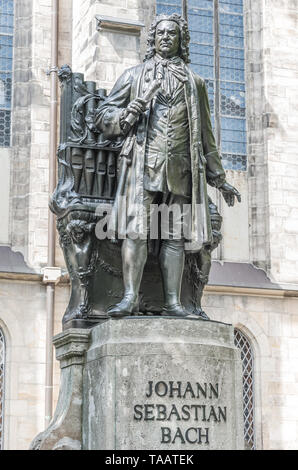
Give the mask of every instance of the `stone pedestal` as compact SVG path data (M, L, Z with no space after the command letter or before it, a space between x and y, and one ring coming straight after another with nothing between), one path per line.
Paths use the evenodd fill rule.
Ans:
M90 344L86 357L83 380L83 449L93 449L138 450L142 449L159 450L244 449L242 390L240 353L234 346L232 326L216 322L187 319L133 317L120 320L110 320L94 328L91 332Z
M45 431L38 434L31 444L30 450L82 450L82 409L83 387L83 371L85 352L88 348L89 336L89 330L81 329L71 329L66 332L55 336L53 341L56 348L56 357L60 362L61 371L60 388L58 401L54 416L49 426Z
M56 413L48 429L36 437L31 446L32 449L145 450L167 450L244 449L241 365L240 352L234 347L233 327L226 324L189 318L177 319L166 317L131 317L119 320L110 319L90 330L69 330L55 337L54 342L57 349L57 357L61 362L61 387Z

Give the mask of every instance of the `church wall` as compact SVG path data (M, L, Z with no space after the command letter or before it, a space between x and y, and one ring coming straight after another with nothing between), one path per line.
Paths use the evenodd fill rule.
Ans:
M0 327L5 335L6 345L5 386L4 419L4 449L19 450L27 450L34 436L44 429L45 363L46 315L46 287L41 282L8 280L0 279ZM61 319L67 304L69 291L68 287L56 287L55 308L56 313L54 328L55 334L61 332ZM55 360L54 371L54 407L58 397L60 374L59 365Z
M136 21L140 23L144 23L144 19L151 13L153 7L151 2L147 1L143 2L134 0L129 1L123 0L120 2L112 0L97 1L85 0L83 2L73 2L73 70L84 73L87 80L94 80L99 82L100 87L110 90L116 80L125 69L133 66L140 62L141 58L140 49L145 32L135 33L126 32L119 29L111 31L108 27L98 31L98 24L96 20L96 15L101 15L116 18L125 22Z
M9 242L9 195L10 189L9 185L10 175L10 164L11 152L10 148L1 148L1 161L0 184L0 212L1 216L0 233L0 245L7 245Z
M266 81L265 89L266 111L269 114L266 131L268 163L269 196L269 217L270 229L269 233L271 257L271 276L279 283L297 283L298 263L298 254L297 250L298 240L298 167L297 156L298 94L297 90L298 70L297 44L298 36L297 26L298 20L298 5L296 1L286 2L279 2L273 0L266 2L264 14L264 40L265 60L264 66Z
M296 52L298 9L297 2L280 2L271 0L264 3L253 0L248 0L246 14L248 27L247 32L248 103L249 145L250 158L249 175L249 207L251 260L268 271L272 279L281 284L297 284L298 261L297 256L298 221L297 216L298 199L297 186L298 169L296 156L297 140L297 87L298 61Z
M43 427L44 417L44 385L45 363L45 312L46 306L45 287L34 282L10 281L1 280L0 324L5 336L7 351L6 356L5 379L4 428L4 449L24 449L28 448L31 436L35 434Z
M261 449L297 449L298 439L298 408L297 404L298 382L298 298L273 297L269 295L249 295L211 292L208 288L203 297L203 307L212 320L231 323L245 334L251 341L254 353L254 384L256 448ZM5 427L5 449L27 449L34 436L44 429L44 400L45 314L45 287L39 283L8 281L1 280L0 324L6 336L8 348L6 374ZM61 331L61 320L68 301L69 290L68 286L57 286L56 291L56 304L55 335ZM54 377L54 408L58 397L60 372L59 365L55 360Z
M207 289L203 299L203 307L211 319L231 323L248 337L252 344L255 364L254 375L255 423L256 448L265 450L290 449L298 449L298 407L297 403L298 381L298 298L274 297L267 294L259 295L233 295L226 293L210 294Z
M49 66L50 48L51 0L46 1L41 4L27 0L15 1L15 19L13 93L12 122L12 145L10 207L11 215L10 239L13 249L21 252L32 267L46 262L47 250L47 208L49 121L49 80L45 72Z
M13 86L12 121L12 140L10 169L10 216L9 241L13 249L22 253L27 263L38 271L40 267L45 265L47 260L48 191L50 91L50 82L48 71L50 66L51 36L51 0L46 0L42 2L33 2L29 0L21 0L15 3L15 22ZM72 20L71 0L64 0L60 3L59 46L59 64L71 63L71 41L70 32Z

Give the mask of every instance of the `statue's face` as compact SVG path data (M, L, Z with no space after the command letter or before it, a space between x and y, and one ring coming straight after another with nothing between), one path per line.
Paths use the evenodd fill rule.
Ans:
M173 21L162 20L157 26L156 31L155 42L155 46L156 52L165 58L169 58L178 55L179 51L180 43L180 32L178 24Z

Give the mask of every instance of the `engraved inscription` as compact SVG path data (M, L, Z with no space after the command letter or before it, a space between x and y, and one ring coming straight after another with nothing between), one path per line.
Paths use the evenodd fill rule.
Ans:
M199 402L191 403L180 402L163 404L159 403L151 403L135 404L133 411L133 419L138 422L143 421L147 422L156 421L160 422L164 424L177 422L177 427L160 426L160 443L165 444L209 444L210 434L210 423L226 423L227 419L227 406L220 405L215 401L219 399L219 387L218 383L208 383L173 381L159 381L157 382L149 381L146 388L145 393L146 399L166 398L170 398L195 401L200 400ZM190 427L185 427L186 423Z

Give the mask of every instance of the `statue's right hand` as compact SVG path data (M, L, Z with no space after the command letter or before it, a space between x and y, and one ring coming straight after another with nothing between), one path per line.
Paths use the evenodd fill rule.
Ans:
M139 98L136 98L136 99L129 103L129 104L127 107L127 109L128 113L132 113L133 115L138 116L144 112L146 108L146 103L143 99Z

